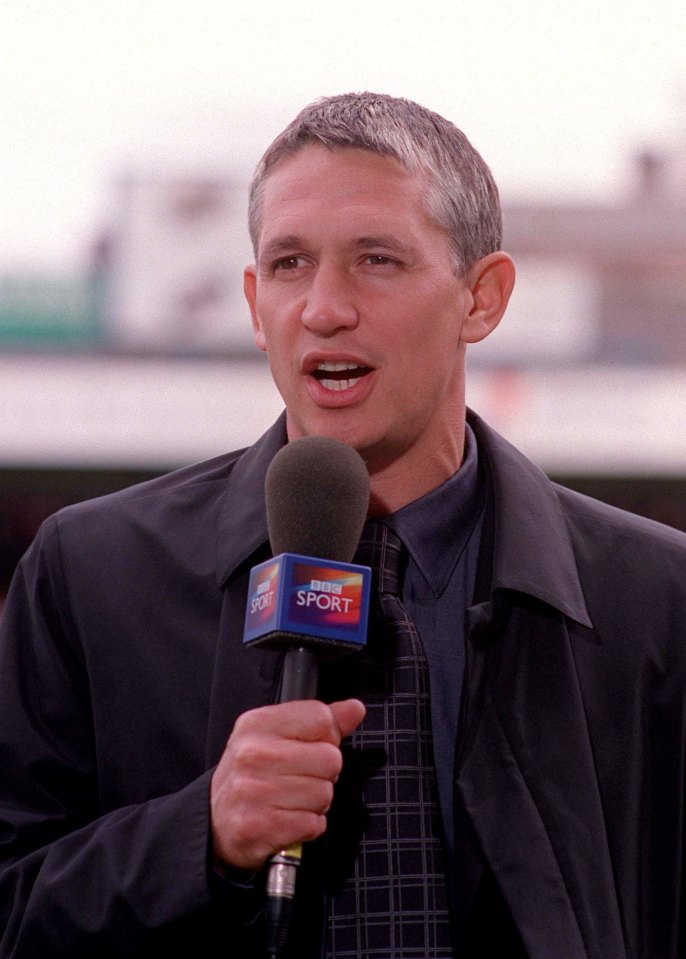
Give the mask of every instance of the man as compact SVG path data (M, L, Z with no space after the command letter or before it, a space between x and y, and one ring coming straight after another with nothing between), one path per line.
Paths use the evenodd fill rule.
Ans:
M289 956L489 957L652 959L681 956L685 658L682 649L686 536L560 489L475 416L464 417L465 348L491 333L505 311L514 280L513 262L501 250L498 192L482 159L453 125L412 102L363 93L329 98L306 108L266 152L251 189L250 221L256 261L244 274L257 345L266 352L286 413L253 447L66 511L48 520L18 571L3 620L2 665L0 956L149 956L173 945L205 956L223 949L242 959L264 955L264 865L270 855L290 843L307 842L297 918L288 944ZM364 751L366 723L378 703L330 670L320 702L277 703L280 655L241 648L248 570L269 555L263 496L265 470L283 443L312 435L334 436L358 449L368 467L376 532L402 540L402 599L421 638L412 667L428 675L433 745L427 803L439 811L416 847L423 866L416 877L364 874L365 823L375 818L368 792L350 840L346 777ZM436 902L445 891L445 916L404 900L406 878L420 891L437 840L443 849L442 874L430 873ZM365 786L384 784L395 733L388 710L374 771ZM393 888L387 913L374 912L369 889ZM386 793L381 804L392 843L398 817ZM362 917L350 914L350 891Z

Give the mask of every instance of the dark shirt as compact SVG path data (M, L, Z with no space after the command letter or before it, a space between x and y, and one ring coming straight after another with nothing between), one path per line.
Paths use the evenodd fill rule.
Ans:
M400 536L408 551L407 565L402 582L402 599L421 637L429 665L435 762L449 861L454 862L453 811L453 778L461 688L464 672L464 613L473 597L484 505L483 484L479 484L477 444L471 428L467 424L465 439L465 455L459 470L441 486L383 520Z

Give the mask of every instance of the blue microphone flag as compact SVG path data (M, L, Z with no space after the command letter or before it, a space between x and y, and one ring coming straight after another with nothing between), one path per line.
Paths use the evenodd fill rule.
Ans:
M295 642L314 646L322 651L330 645L340 652L357 650L366 644L371 582L371 571L369 567L288 553L283 553L251 569L243 641L244 645L291 645Z

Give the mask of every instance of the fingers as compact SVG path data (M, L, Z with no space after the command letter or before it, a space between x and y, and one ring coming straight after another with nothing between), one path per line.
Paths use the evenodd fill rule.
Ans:
M364 705L355 699L329 705L312 700L273 705L250 711L239 717L212 779L210 798L212 836L216 858L239 868L256 869L276 850L292 843L312 840L326 829L326 814L332 802L334 787L342 768L341 740L355 729L364 716Z
M364 718L366 711L364 704L361 701L354 699L332 703L330 706L331 711L338 726L341 739L347 737L354 731Z
M294 738L293 734L283 735L276 731L258 725L259 716L249 722L236 726L228 745L233 766L238 769L246 776L252 776L258 781L266 774L270 779L279 776L311 776L334 781L340 773L342 759L337 744L327 740L322 741Z
M281 737L296 739L302 741L324 741L338 747L342 738L348 735L358 726L365 714L365 706L358 700L352 699L327 705L317 700L296 701L272 706L259 708L243 714L237 721L234 730L249 731L257 726L263 733L270 730Z

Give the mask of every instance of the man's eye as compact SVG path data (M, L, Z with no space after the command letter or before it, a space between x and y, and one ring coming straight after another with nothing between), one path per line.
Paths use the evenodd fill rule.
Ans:
M378 266L382 266L392 264L397 262L390 257L386 255L380 254L372 254L367 256L367 261L372 265Z
M282 270L293 270L303 265L304 262L304 258L299 256L294 255L279 259L274 263L273 267L275 271Z

